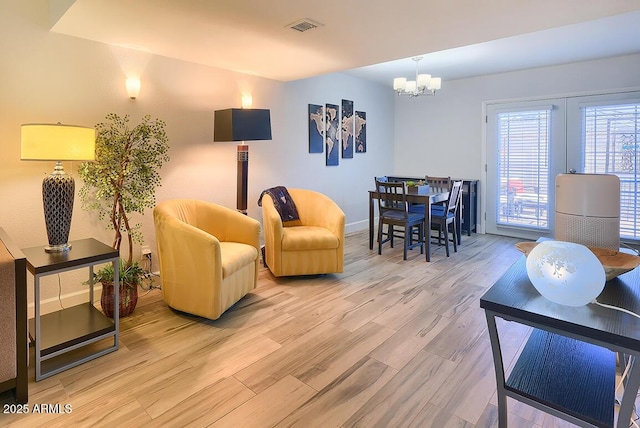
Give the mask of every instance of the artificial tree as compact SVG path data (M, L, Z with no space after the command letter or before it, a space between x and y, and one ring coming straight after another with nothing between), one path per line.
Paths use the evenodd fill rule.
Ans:
M160 169L169 158L167 153L169 148L164 122L159 119L152 120L148 114L138 124L130 128L128 115L121 117L113 113L106 115L106 122L97 124L96 151L95 161L80 164L79 174L84 183L79 193L84 209L97 212L99 220L106 221L108 228L114 230L113 248L119 251L125 237L128 245L128 256L120 263L120 305L130 309L120 309L120 316L125 316L133 310L137 301L137 287L140 283L144 271L133 258L133 243L143 244L143 237L140 223L134 223L132 216L137 213L144 214L144 209L155 207L155 190L161 183ZM103 283L103 310L110 313L113 306L113 271L110 265L95 273L95 281ZM109 305L109 293L111 301L111 308L105 307Z

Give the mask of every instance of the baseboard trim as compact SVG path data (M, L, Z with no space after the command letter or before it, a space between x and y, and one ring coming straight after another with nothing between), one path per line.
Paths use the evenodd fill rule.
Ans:
M89 288L82 290L70 293L57 297L41 300L40 306L41 314L45 314L57 311L66 308L87 302L89 298ZM94 286L94 303L100 300L102 288L101 286ZM28 318L33 318L35 315L35 308L34 303L29 303L27 309L27 314Z

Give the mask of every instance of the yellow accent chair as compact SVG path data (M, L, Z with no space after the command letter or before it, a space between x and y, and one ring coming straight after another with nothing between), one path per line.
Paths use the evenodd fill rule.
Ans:
M265 256L266 264L275 277L337 273L343 272L344 262L344 238L345 214L335 202L325 195L311 190L287 188L298 212L299 220L283 222L275 207L271 196L265 194L262 200L262 212L265 241Z
M218 318L231 306L256 287L258 274L260 247L260 225L258 221L229 208L203 201L188 199L173 199L158 204L153 211L163 296L166 303L174 309L214 320Z

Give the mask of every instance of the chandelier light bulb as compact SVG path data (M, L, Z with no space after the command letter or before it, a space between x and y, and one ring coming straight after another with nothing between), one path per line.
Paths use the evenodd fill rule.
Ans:
M417 77L417 84L418 88L422 90L423 89L428 87L430 83L431 79L431 75L429 74L419 74Z
M404 91L406 86L407 79L402 77L398 78L395 78L393 83L393 87L395 91Z

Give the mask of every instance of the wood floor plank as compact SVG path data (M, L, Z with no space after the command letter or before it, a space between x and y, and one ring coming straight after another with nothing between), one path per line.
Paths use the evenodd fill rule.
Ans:
M414 318L397 331L388 339L369 354L374 358L398 370L402 368L423 349L428 348L428 344L432 340L450 324L451 319L426 311L421 311Z
M422 351L356 412L343 426L348 427L385 427L408 426L429 402L430 398L446 383L447 379L456 368L456 364L431 353Z
M282 420L283 416L289 414L309 400L317 392L310 387L291 376L286 376L265 390L226 415L211 425L210 428L223 427L245 427L249 428L272 427Z
M445 327L428 345L428 351L454 362L459 362L468 354L472 351L479 338L488 334L484 312L478 308L466 308L463 312L458 315L455 320Z
M198 391L197 395L188 397L175 405L159 416L153 419L151 426L198 427L209 426L251 399L256 395L233 377L227 377Z
M280 428L286 427L319 428L341 426L349 418L397 373L397 371L373 359L365 357L330 384L314 395L310 400L290 414L287 418L276 425Z
M432 397L431 402L448 413L472 424L477 423L485 410L496 388L494 367L491 353L486 351L491 348L488 337L482 336L477 343L459 363L454 373L449 377L447 388L442 388Z
M408 424L407 426L415 428L430 427L464 428L473 428L474 425L465 420L447 412L446 410L440 408L429 402Z

